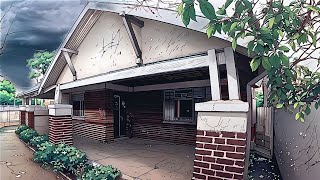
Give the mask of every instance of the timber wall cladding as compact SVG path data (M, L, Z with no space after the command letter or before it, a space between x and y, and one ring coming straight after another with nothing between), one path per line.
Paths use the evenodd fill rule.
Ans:
M112 106L113 96L113 92L110 90L102 90L99 91L86 92L84 97L85 103L85 121L81 121L75 120L73 122L74 130L74 134L104 142L109 142L114 139L113 128L113 110Z
M96 140L102 142L109 142L113 139L113 135L112 138L111 136L107 136L107 134L113 134L113 129L107 128L105 124L89 123L84 121L78 120L73 120L73 133L80 136Z
M134 137L150 139L169 142L179 144L188 144L195 145L196 129L196 125L191 125L173 124L163 123L163 91L150 91L146 92L133 93L129 95L128 100L128 112L132 113L134 122L133 129L133 133Z

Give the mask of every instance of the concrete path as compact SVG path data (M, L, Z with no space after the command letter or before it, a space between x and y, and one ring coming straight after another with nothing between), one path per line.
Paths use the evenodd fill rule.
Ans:
M124 179L131 180L190 180L192 177L195 146L178 145L156 141L134 138L130 139L126 138L117 140L109 144L101 143L90 139L74 136L74 146L84 151L91 160L100 164L107 165L111 165L117 168L122 172Z
M16 127L5 127L0 129L0 180L11 180L15 179L15 180L19 179L24 180L47 180L64 179L56 174L49 170L45 170L32 160L33 156L33 152L28 148L19 140L14 131Z

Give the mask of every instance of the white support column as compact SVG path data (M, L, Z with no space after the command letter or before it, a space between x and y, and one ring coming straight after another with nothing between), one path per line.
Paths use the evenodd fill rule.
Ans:
M218 65L216 56L215 49L213 49L208 51L208 56L209 72L210 76L211 92L212 100L220 100L221 98L220 84L219 77Z
M240 100L239 81L236 68L235 66L234 55L233 49L230 47L225 47L224 50L226 61L227 77L228 83L228 87L229 99L232 100Z
M57 104L61 104L62 100L62 94L60 89L60 85L59 83L56 87L55 92L54 103Z

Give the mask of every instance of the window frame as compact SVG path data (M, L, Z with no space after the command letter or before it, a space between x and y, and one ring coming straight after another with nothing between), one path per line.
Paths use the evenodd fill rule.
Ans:
M175 92L180 90L189 90L193 93L193 89L191 88L187 88L185 89L176 89L164 90L163 93L163 123L176 124L189 124L194 125L196 124L196 120L195 115L196 117L195 106L195 101L193 97L181 98L176 98L175 96ZM175 101L177 100L191 100L192 102L192 116L191 118L187 117L175 117L175 110L176 112ZM166 99L166 92L173 92L173 99L170 99L171 102L172 100L174 105L173 108L174 108L173 113L172 119L166 119L166 101L168 101L168 99Z
M73 94L71 95L72 109L72 115L73 119L84 120L85 116L85 108L84 93L76 93L78 94ZM74 102L79 102L79 115L74 115ZM83 96L83 100L74 100L73 96L75 95L81 95Z

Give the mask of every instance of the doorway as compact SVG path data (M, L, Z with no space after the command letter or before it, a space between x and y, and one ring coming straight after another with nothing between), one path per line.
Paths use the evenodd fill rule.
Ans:
M113 107L114 125L114 138L118 138L121 137L126 136L126 103L124 99L119 95L114 95L113 100Z

